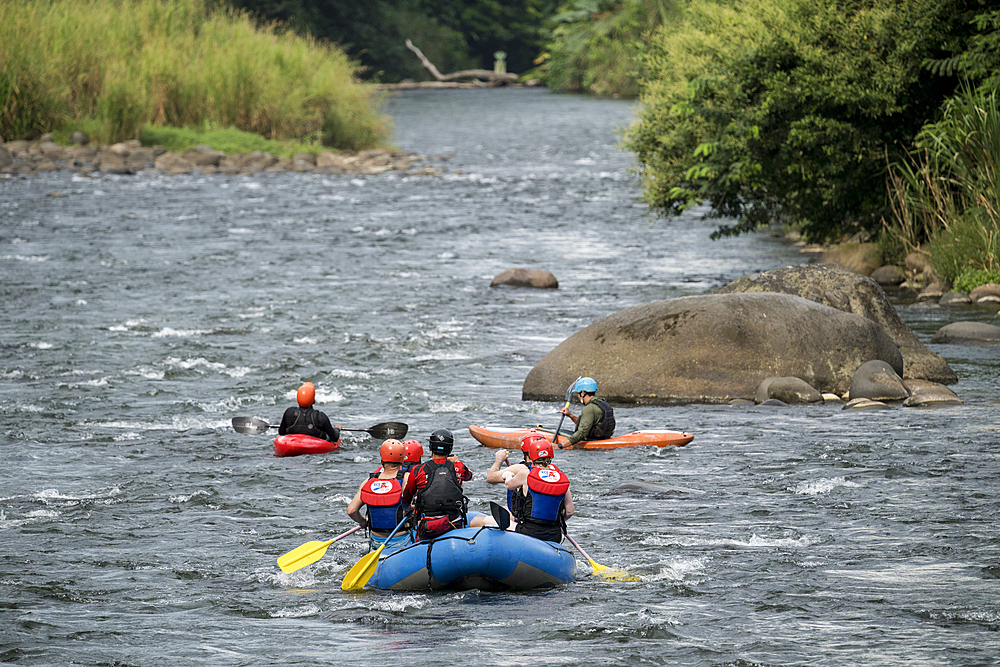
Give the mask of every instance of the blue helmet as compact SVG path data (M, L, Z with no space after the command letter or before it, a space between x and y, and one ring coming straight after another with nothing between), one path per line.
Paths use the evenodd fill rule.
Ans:
M596 394L598 390L598 386L595 380L590 377L583 377L575 383L574 389L574 393L583 392L594 393Z

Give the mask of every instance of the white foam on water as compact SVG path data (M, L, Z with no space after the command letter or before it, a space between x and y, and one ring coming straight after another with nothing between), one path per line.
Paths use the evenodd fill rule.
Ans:
M170 327L164 327L150 336L153 338L165 338L169 337L184 338L189 338L210 334L214 331L210 329L177 329Z
M29 262L44 262L48 260L48 256L35 256L13 255L5 255L0 257L0 259L9 260Z
M179 504L189 502L198 497L208 497L212 494L203 490L199 490L193 493L185 495L183 494L169 497L169 502Z
M294 608L284 608L270 613L272 618L300 618L318 615L321 611L319 606L315 604L309 604L302 607Z
M843 477L836 477L813 480L803 481L793 487L789 487L788 491L799 494L808 495L820 495L827 494L839 487L854 488L861 488L861 485L850 481Z

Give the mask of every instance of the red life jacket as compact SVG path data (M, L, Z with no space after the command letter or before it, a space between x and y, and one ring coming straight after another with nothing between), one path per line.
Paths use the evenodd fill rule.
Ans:
M528 494L524 495L521 491L514 491L514 514L518 521L517 532L527 534L540 539L557 542L561 541L565 494L568 492L570 484L568 477L554 465L550 465L546 468L532 468L527 477Z
M371 530L379 532L388 532L393 530L402 518L403 508L401 500L403 488L398 479L380 479L376 477L368 480L362 485L360 499L368 507L369 525Z

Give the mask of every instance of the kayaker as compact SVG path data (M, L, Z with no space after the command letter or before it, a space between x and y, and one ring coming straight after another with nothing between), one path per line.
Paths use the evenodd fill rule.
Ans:
M403 488L409 475L402 470L404 455L404 446L399 440L389 439L382 443L380 450L381 468L370 474L368 479L363 482L347 508L348 515L359 525L368 529L372 549L378 548L392 532L405 515L406 506L402 501ZM393 546L411 540L411 535L405 526L393 536L388 546ZM363 515L361 509L367 506L367 518Z
M411 470L416 465L421 463L423 454L423 446L416 440L407 440L402 443L404 447L404 455L403 470L407 472Z
M467 525L485 525L479 521L469 524L467 517L467 500L462 491L462 483L472 479L472 472L464 466L452 452L454 444L454 435L448 429L440 429L433 432L429 438L429 447L432 458L412 468L403 492L403 504L413 503L416 520L416 541L426 540Z
M532 463L530 469L522 470L505 481L506 488L513 491L512 504L517 523L516 532L552 542L561 542L566 519L575 513L568 477L551 462L555 452L551 443L543 439L535 439L528 446L528 457Z
M569 417L577 426L575 432L569 436L569 444L564 446L570 448L582 441L604 440L612 437L616 425L613 410L606 400L597 396L598 386L596 381L590 377L582 377L575 383L573 392L579 399L584 406L579 417L574 416L566 406L560 412ZM559 443L559 448L564 448L563 444Z
M505 468L501 469L501 464L509 459L509 452L505 449L499 450L495 455L495 462L486 473L486 481L490 484L502 484L521 471L526 471L530 469L530 461L528 457L528 447L530 443L537 439L548 441L542 434L535 432L530 432L521 438L522 461L511 464ZM513 491L507 489L507 510L513 515L512 497Z
M337 443L340 438L340 424L332 425L326 414L312 407L315 401L315 386L310 382L306 382L297 391L297 399L298 407L289 407L284 413L278 429L279 435L298 434L303 434Z

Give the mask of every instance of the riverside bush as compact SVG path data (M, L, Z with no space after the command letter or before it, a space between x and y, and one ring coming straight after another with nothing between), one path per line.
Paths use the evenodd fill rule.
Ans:
M976 280L990 282L1000 271L1000 181L996 172L1000 161L1000 93L987 83L974 90L966 86L943 106L941 120L925 126L915 139L914 147L907 159L891 164L890 171L895 218L887 228L888 233L906 252L925 244L933 267L942 278L965 287Z
M32 138L45 131L87 129L95 141L110 143L136 137L147 123L178 127L211 125L233 127L275 140L294 139L344 149L358 149L379 144L389 133L388 121L379 111L376 97L356 81L357 68L339 48L323 46L314 40L253 23L247 15L218 8L212 0L137 0L131 3L112 0L6 0L0 4L0 133L7 139Z
M738 233L774 222L796 223L814 241L838 236L856 227L874 229L889 209L885 177L886 152L901 151L955 87L955 78L926 71L922 63L960 45L968 25L967 3L962 0L834 0L818 3L808 0L761 0L751 3L726 0L690 0L680 22L665 24L651 41L647 63L650 75L643 92L641 118L629 133L628 145L638 156L647 202L657 211L668 216L708 203L710 215L737 219L736 224L723 226L715 235Z

